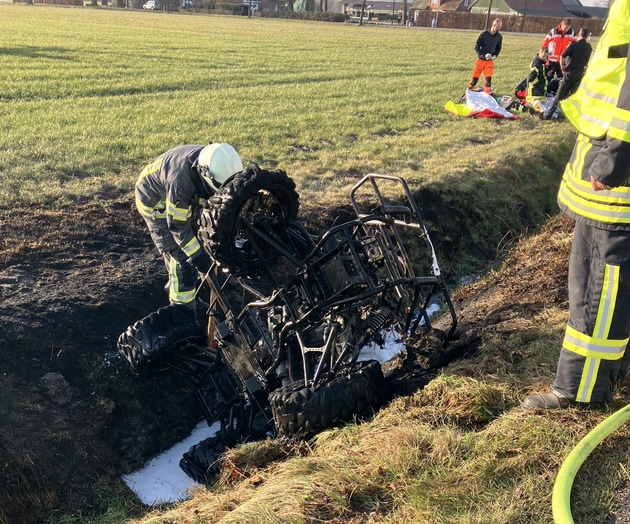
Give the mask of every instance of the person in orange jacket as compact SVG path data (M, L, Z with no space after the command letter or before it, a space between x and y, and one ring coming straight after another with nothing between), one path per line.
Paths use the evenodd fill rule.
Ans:
M587 28L583 27L578 31L578 38L565 49L561 56L563 76L560 82L559 87L554 97L552 104L543 116L543 119L548 119L553 116L560 101L575 93L580 85L592 53L592 46L588 43L589 31Z
M484 92L491 94L492 92L491 84L494 68L494 61L498 56L502 47L502 36L500 32L502 25L502 20L498 18L494 20L490 29L480 33L476 41L475 50L477 57L470 82L467 89L474 89L481 75L484 74Z
M549 32L542 43L541 47L547 47L549 51L549 58L547 68L548 79L551 80L555 77L562 78L563 74L561 66L561 55L566 49L575 39L575 32L571 26L571 20L565 17L560 23Z

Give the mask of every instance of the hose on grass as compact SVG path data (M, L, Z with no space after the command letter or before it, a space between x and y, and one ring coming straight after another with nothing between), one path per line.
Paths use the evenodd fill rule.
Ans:
M571 512L570 499L572 485L578 470L592 451L607 437L630 419L630 403L603 421L587 434L570 453L563 463L558 473L554 486L552 497L552 510L555 524L573 524L574 522Z

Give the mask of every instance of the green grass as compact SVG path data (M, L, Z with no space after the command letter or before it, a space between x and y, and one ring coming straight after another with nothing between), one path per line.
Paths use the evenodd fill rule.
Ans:
M272 163L289 172L309 201L328 202L355 180L344 175L374 171L397 173L422 186L445 180L455 186L483 183L493 176L492 165L528 145L525 154L546 148L558 130L525 123L459 119L443 111L444 102L460 99L474 60L472 49L477 32L351 26L308 22L94 9L0 5L0 206L85 199L130 188L141 167L154 156L175 144L226 141L234 144L246 162ZM497 92L512 94L514 85L524 76L541 38L506 34L504 50L497 64L494 83Z

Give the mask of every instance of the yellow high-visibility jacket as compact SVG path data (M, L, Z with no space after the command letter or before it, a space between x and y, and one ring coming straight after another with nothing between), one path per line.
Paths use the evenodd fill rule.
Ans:
M559 206L569 215L607 229L630 229L630 72L628 68L628 58L630 38L630 0L616 0L612 6L602 35L590 61L580 87L574 95L560 103L562 111L580 133L571 158L565 170L558 197ZM591 176L604 184L612 187L611 191L593 191L590 181Z

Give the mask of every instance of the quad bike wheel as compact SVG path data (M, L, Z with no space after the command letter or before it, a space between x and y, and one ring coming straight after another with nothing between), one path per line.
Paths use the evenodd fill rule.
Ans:
M189 451L184 454L179 464L180 468L193 480L201 484L210 484L220 471L222 464L222 456L227 447L234 444L231 442L227 442L221 434L208 438L191 447Z
M286 224L296 218L299 205L299 197L295 189L295 184L284 171L278 170L270 171L264 170L255 164L252 164L223 186L210 200L211 206L203 211L200 217L198 235L209 255L229 270L250 271L260 269L261 259L248 236L248 225L252 225L265 232L282 238L285 234ZM271 246L258 242L266 262L271 261L277 254Z
M372 360L367 362L358 362L337 373L331 380L312 386L307 386L301 381L271 392L269 398L275 423L279 434L287 436L294 435L306 436L330 427L341 422L351 420L353 416L365 414L369 408L376 407L386 400L387 389L379 361Z
M201 335L202 330L196 321L195 312L186 305L178 304L171 304L151 313L128 328L120 336L117 342L117 349L128 362L132 373L136 376L147 374L157 359L176 343L188 338Z
M203 484L210 484L215 480L224 463L224 453L226 449L234 446L239 443L249 441L260 440L273 435L272 429L269 424L270 418L267 407L263 410L248 403L246 405L235 403L229 413L221 420L222 428L217 434L194 445L184 454L179 464L181 469L190 477L197 482Z

